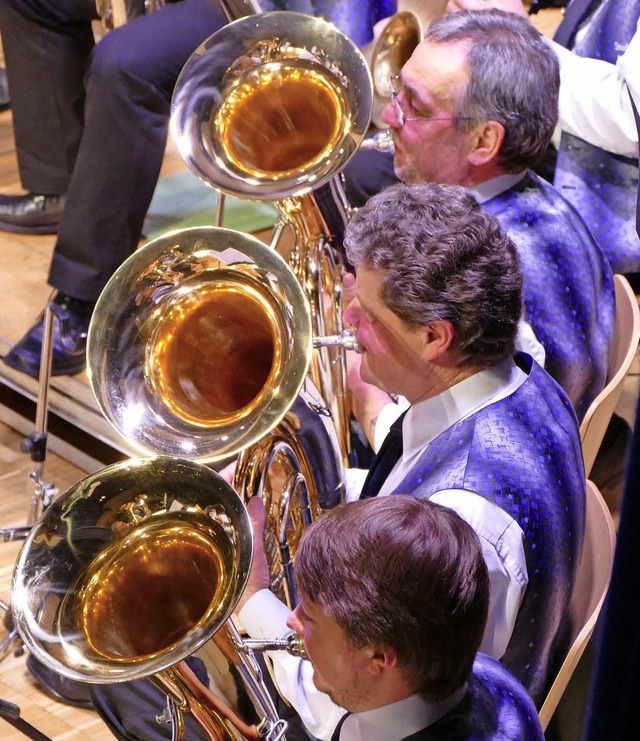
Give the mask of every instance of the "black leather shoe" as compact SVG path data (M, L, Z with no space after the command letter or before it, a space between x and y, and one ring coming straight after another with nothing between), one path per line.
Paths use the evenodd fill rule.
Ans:
M88 708L93 708L90 695L90 687L88 683L67 678L50 669L36 659L33 655L29 654L26 660L26 667L42 688L50 695L61 702L75 707Z
M73 375L83 370L86 365L86 343L88 328L94 304L76 299L60 293L53 300L54 319L53 326L53 338L52 375ZM39 375L44 319L43 313L36 323L3 359L6 364L35 378Z
M65 196L35 194L31 194L16 196L0 194L0 230L20 233L43 234L56 234L64 207Z

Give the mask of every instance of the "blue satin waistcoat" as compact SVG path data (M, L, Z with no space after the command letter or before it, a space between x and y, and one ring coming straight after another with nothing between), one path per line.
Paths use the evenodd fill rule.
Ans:
M402 741L544 741L544 736L533 701L522 686L507 670L502 664L483 654L478 654L474 663L467 694L457 706L434 724L407 737Z
M346 2L342 0L260 0L260 6L263 11L282 10L301 12L320 17L332 22L358 46L362 46L373 39L373 26L380 20L394 14L397 9L397 0L357 0L357 2Z
M446 489L462 489L477 493L506 511L518 522L526 538L525 549L529 581L509 645L501 661L522 683L539 706L547 689L547 676L579 562L584 531L585 501L585 478L577 422L569 401L553 379L528 356L521 353L516 360L529 376L513 394L488 406L448 428L426 447L415 466L394 492L427 497Z
M580 422L590 403L605 385L615 316L615 296L612 272L602 251L593 239L576 210L549 184L530 171L517 185L482 204L484 209L497 218L518 249L523 271L523 291L525 316L546 351L545 368L569 396Z
M635 228L635 219L638 182L638 160L612 154L564 131L559 148L554 179L554 184L577 209L606 255L614 272L625 273L640 272L640 239ZM580 56L602 60L615 64L618 58L625 50L636 32L640 11L640 0L605 0L592 4L593 10L587 9L580 22L587 21L584 32L569 40L567 47Z

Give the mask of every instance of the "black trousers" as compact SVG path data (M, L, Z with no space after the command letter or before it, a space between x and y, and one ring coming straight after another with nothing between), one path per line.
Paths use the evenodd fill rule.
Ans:
M10 89L18 160L23 188L35 193L67 195L67 204L60 224L49 275L50 285L78 299L94 301L116 268L136 248L161 167L166 141L172 91L184 63L201 42L225 24L225 19L208 0L184 0L132 21L111 32L94 45L91 22L96 16L94 0L1 0L0 23Z

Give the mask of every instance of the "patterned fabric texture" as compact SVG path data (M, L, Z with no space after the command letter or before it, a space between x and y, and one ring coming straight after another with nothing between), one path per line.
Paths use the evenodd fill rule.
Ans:
M395 14L397 7L397 0L358 0L358 2L346 2L339 0L259 0L261 8L264 12L274 10L284 10L301 12L320 17L332 22L358 46L362 46L373 39L373 27L377 21Z
M563 131L557 160L554 184L580 213L603 250L614 272L626 274L640 271L640 239L635 228L635 219L638 182L638 160L612 154ZM572 33L566 46L580 56L604 60L614 64L627 47L636 30L640 12L640 0L604 0L586 7L580 21L590 18L587 30L574 41Z
M518 248L524 277L523 291L525 316L546 351L545 368L567 393L580 422L591 402L605 386L610 344L612 339L615 315L615 296L612 272L602 252L592 238L579 215L556 190L531 171L517 185L483 204L485 210L496 217Z
M467 695L456 708L431 726L404 739L407 741L542 741L544 737L533 701L518 681L498 661L479 653L475 661Z
M507 650L501 661L522 683L537 703L541 702L547 689L547 674L552 661L579 561L584 530L585 481L579 435L575 415L566 396L551 377L528 356L520 354L517 361L529 375L526 381L511 395L486 407L448 428L426 447L416 464L394 492L426 497L447 489L463 489L474 492L499 506L516 520L524 532L529 582Z

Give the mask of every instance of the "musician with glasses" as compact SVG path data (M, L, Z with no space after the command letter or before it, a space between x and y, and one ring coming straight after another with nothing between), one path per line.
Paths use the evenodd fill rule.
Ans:
M407 183L424 182L455 183L466 187L491 215L495 215L518 248L524 272L524 315L546 352L545 367L567 393L580 420L605 383L613 328L615 303L612 273L605 257L572 204L529 169L542 157L553 134L558 115L559 61L541 35L522 17L496 10L461 12L445 16L432 23L398 78L390 81L394 98L381 115L389 126L395 147L394 157L376 152L357 153L346 169L347 192L356 205L361 205L371 193L398 179Z

